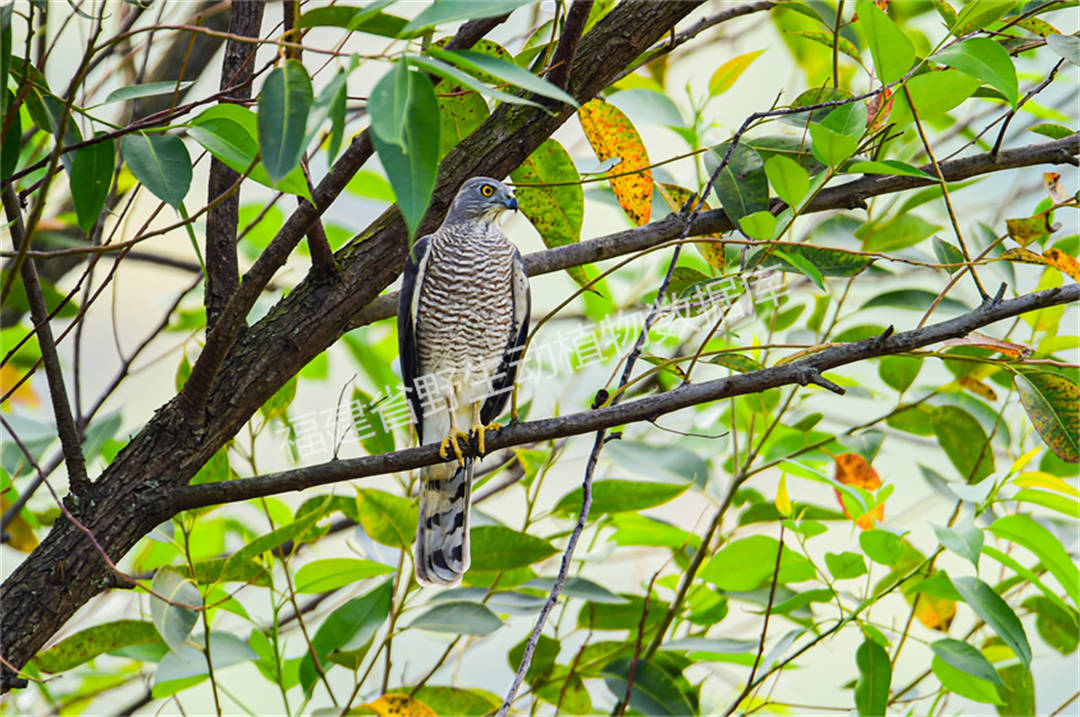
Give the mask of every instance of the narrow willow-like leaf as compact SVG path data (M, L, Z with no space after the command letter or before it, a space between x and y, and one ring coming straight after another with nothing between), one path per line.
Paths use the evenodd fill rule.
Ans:
M76 151L71 170L71 187L73 201L79 226L84 232L89 233L98 220L107 198L115 166L116 150L114 142L110 140L87 146Z

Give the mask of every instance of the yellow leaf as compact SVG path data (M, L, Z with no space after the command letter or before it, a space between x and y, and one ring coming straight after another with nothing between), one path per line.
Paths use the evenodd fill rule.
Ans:
M918 601L915 611L916 618L925 626L931 629L942 631L947 631L956 613L956 606L955 602L942 597L922 593L917 595ZM913 601L916 596L910 596L909 602Z
M868 491L875 491L881 487L880 477L874 468L858 453L846 453L835 456L835 480L845 485L852 485ZM860 517L856 522L859 528L865 530L872 529L876 523L884 520L884 503L877 505L873 510ZM852 518L841 498L841 494L839 490L834 490L837 500L846 515Z
M39 399L28 379L14 391L9 399L10 403L20 403L32 407L39 406ZM22 372L9 362L0 368L0 393L5 393L22 378Z
M627 117L615 106L595 98L578 109L578 114L583 130L595 153L602 162L614 158L621 160L606 172L618 202L637 227L648 223L651 215L652 193L652 171L644 168L649 166L647 151L637 131ZM636 173L626 174L641 169Z
M1009 474L1018 473L1023 470L1026 465L1043 449L1040 447L1036 447L1026 452L1016 460L1010 468Z
M1027 487L1042 488L1060 493L1071 497L1080 498L1080 490L1069 484L1060 478L1049 473L1041 471L1035 471L1022 474L1012 481L1017 485L1023 487Z
M657 183L657 188L661 196L674 214L680 212L693 194L690 190L677 185L665 183ZM694 245L709 265L719 271L723 272L725 267L725 258L724 245L717 242L701 242ZM718 239L723 236L717 232L705 236ZM707 211L711 209L707 202L702 204L701 211ZM697 199L694 200L688 211L697 205Z
M38 544L37 538L28 522L20 515L9 522L6 529L11 538L7 545L24 553L30 553ZM6 498L0 496L0 513L6 513L11 504Z
M786 486L786 475L781 475L777 491L776 501L775 502L779 513L785 517L790 517L792 510L792 504Z
M1049 211L1045 211L1031 217L1006 219L1007 234L1021 244L1025 246L1039 238L1052 233L1060 228L1060 224L1050 224Z
M401 693L387 693L368 705L372 709L381 717L437 717L437 713L420 701Z
M969 345L992 349L1012 358L1018 358L1030 356L1034 352L1030 347L996 338L977 332L971 332L963 337L942 342L944 346Z
M1055 267L1075 280L1080 283L1080 264L1077 259L1069 255L1060 249L1054 248L1044 250L1043 255L1048 261L1050 265Z
M743 73L764 51L765 49L746 53L738 56L727 61L716 70L709 81L709 94L715 96L721 94L731 88Z
M980 381L970 376L963 376L958 379L959 384L973 393L989 401L997 401L997 396L993 389Z

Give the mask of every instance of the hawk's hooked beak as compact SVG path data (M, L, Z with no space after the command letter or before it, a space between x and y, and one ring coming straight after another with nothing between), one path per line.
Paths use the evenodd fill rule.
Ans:
M516 197L512 196L505 200L504 205L508 209L516 211L519 209Z

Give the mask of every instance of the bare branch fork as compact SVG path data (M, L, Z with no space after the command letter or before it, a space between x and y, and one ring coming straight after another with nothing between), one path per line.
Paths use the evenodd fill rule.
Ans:
M488 441L489 452L507 447L575 435L635 422L654 420L658 417L688 407L728 397L758 392L784 385L817 383L823 372L863 360L910 351L962 336L993 323L1039 309L1080 300L1080 285L1073 284L1005 300L991 299L970 312L949 320L918 329L833 346L790 363L697 384L684 385L670 391L615 405L505 427ZM410 470L442 462L435 444L373 456L340 460L233 481L186 486L174 491L171 502L176 511L254 498L352 479Z

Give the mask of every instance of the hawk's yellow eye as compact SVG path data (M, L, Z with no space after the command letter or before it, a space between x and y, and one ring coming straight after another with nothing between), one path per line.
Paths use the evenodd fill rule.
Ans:
M495 193L495 189L493 185L489 184L486 184L481 187L481 192L484 197L491 197Z

